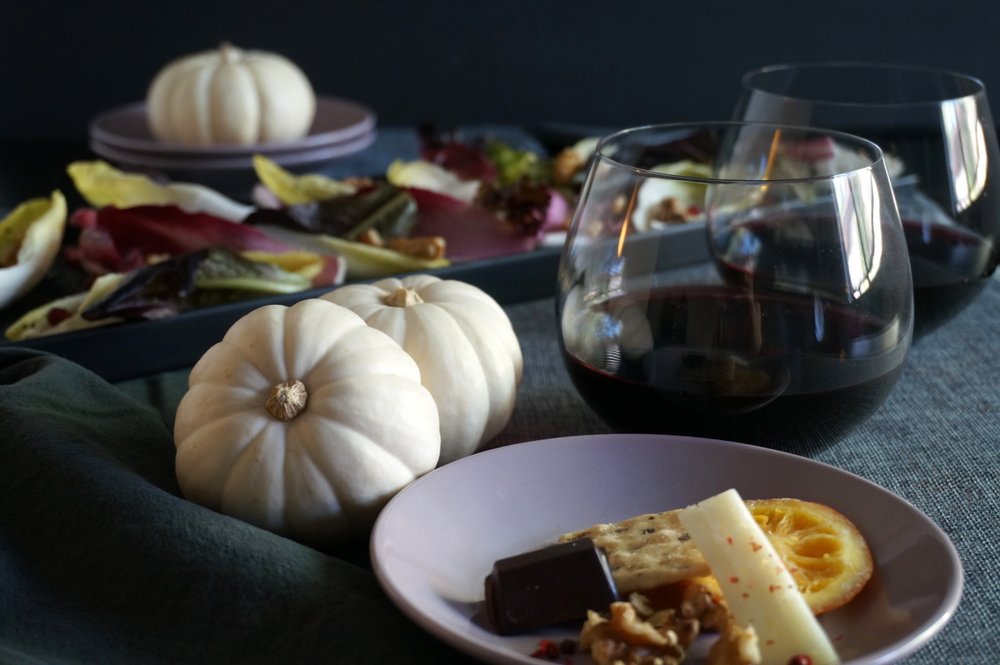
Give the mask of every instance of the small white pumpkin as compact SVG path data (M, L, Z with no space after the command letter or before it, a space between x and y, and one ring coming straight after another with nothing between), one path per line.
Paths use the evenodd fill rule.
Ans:
M315 115L316 103L315 94L307 77L295 64L283 56L265 51L246 51L224 43L219 49L181 57L160 70L151 84L146 97L149 128L154 137L162 141L192 146L243 145L291 141L303 137L309 130Z
M321 297L355 311L371 326L385 332L413 357L420 368L422 382L435 398L441 425L441 464L466 456L497 435L510 420L522 372L523 360L517 336L506 314L496 301L475 286L456 280L444 280L428 275L413 275L401 279L389 278L370 284L354 284L341 287Z
M435 467L440 451L439 424L433 397L421 384L418 365L391 339L348 310L318 299L307 299L289 307L270 305L254 310L235 323L221 341L208 350L190 372L188 390L179 403L175 418L176 472L183 495L197 503L309 544L324 545L366 533L388 498L417 477Z

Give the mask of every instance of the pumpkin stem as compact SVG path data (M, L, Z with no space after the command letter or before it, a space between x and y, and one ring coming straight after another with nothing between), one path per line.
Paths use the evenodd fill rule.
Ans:
M228 64L235 62L239 59L239 51L233 44L228 41L222 41L219 47L220 55L223 61Z
M395 307L406 307L418 304L422 304L424 302L417 292L411 289L403 287L399 287L385 298L385 304Z
M265 406L268 412L277 419L286 422L292 420L305 409L308 398L308 394L304 385L300 380L293 379L276 384L271 390L266 401Z

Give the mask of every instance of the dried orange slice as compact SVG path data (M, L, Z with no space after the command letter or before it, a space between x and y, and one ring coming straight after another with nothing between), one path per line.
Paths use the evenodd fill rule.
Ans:
M844 605L859 593L873 573L873 561L865 539L852 522L839 512L823 504L787 498L746 500L748 508L789 569L813 614L820 614Z

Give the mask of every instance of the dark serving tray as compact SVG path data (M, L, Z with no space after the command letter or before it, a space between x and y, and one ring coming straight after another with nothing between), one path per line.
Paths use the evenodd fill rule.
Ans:
M136 321L15 342L6 341L1 332L27 311L85 287L81 276L68 269L58 260L48 277L18 303L0 312L0 348L15 347L39 349L70 359L111 381L119 381L192 366L211 345L220 340L230 326L242 316L265 304L292 304L306 298L319 296L334 288L330 287L215 306L156 321ZM482 288L502 305L551 296L555 293L557 271L560 249L542 248L531 252L457 265L427 272L445 279L461 280ZM358 173L380 173L398 156L416 154L418 141L415 131L403 128L385 128L379 131L378 145L353 159L332 165L324 172L334 177L344 177ZM546 148L556 150L589 133L581 127L558 125L540 128L541 137L517 128L474 126L464 128L465 134L494 136L514 146L544 152ZM54 181L60 182L62 191L73 192L73 187L61 166L78 157L82 148L74 143L47 157L44 169L38 168L37 182L16 189L27 191L43 190ZM0 169L7 181L22 175L24 165L39 154L38 146L33 142L11 157L10 150L0 151ZM7 201L0 198L0 212L22 199Z
M286 295L247 300L188 312L171 318L130 322L48 336L17 342L0 342L0 348L11 347L31 348L53 353L84 366L109 381L119 381L192 366L240 318L258 307L269 304L290 305L307 298L321 296L335 287L324 287ZM443 279L456 279L475 285L488 293L502 305L551 296L555 293L557 271L560 249L543 248L530 252L427 271Z

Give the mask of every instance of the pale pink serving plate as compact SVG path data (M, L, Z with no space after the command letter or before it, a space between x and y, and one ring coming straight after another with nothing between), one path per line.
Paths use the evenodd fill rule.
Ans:
M933 521L905 500L860 477L816 461L763 448L722 441L657 435L594 435L530 442L479 453L436 469L404 489L383 509L371 536L373 568L384 590L403 612L431 634L473 656L492 663L538 665L530 655L541 638L575 637L575 631L553 629L522 636L500 637L482 625L483 581L495 560L550 544L560 533L635 515L685 506L732 487L746 498L793 497L828 504L848 516L866 536L876 563L876 573L869 585L850 604L820 618L845 664L870 665L893 663L923 646L952 618L962 596L963 572L957 552L948 537ZM692 651L689 663L701 663L710 641L703 638ZM588 656L576 654L573 661L579 665L591 662Z
M150 133L145 102L139 102L110 110L96 116L90 123L89 134L91 140L118 150L137 154L167 156L177 158L198 159L228 157L249 157L258 152L271 155L286 152L299 152L324 148L358 139L372 132L376 125L376 115L372 110L362 104L349 100L330 97L318 97L314 121L308 134L300 140L243 146L213 146L195 147L158 141Z

